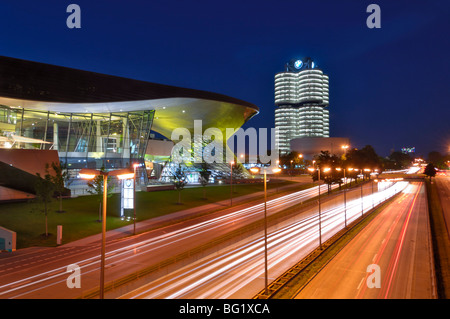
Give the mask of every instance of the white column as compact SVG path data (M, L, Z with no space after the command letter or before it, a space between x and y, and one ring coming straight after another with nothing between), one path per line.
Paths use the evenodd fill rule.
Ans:
M58 138L58 124L59 123L55 122L53 124L53 148L54 150L58 150L59 149Z

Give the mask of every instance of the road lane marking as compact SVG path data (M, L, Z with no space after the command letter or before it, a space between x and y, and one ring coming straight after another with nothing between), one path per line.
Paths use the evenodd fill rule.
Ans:
M399 239L399 240L393 266L389 279L385 295L384 294L384 299L387 299L392 282L397 266L400 254L403 246L404 240L408 226L412 213L415 203L419 194L420 186L419 188L415 195L407 216L402 228L401 235Z
M361 286L365 279L365 277L363 277L360 282L357 288L357 290L360 290Z

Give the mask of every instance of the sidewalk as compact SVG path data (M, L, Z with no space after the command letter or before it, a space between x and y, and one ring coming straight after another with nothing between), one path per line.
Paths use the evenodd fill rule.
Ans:
M210 212L221 210L238 210L240 206L250 202L259 200L262 202L264 198L264 191L258 192L233 198L233 206L230 208L230 199L204 205L187 209L161 216L142 221L136 222L136 234L137 234L172 223L186 219L192 218ZM126 226L111 230L107 230L106 235L106 240L108 241L133 235L133 229L134 225L131 224ZM102 235L101 233L90 236L59 246L60 247L83 246L93 244L101 241ZM279 194L292 188L299 187L298 183L279 187L277 193L277 188L271 189L267 191L268 199L272 196Z

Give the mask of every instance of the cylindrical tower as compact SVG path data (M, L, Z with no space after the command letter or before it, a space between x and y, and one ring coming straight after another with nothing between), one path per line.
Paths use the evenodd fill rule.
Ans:
M290 152L290 140L301 137L329 137L329 114L328 110L329 100L329 77L320 70L311 58L306 58L302 60L292 60L286 64L286 71L275 74L275 104L277 108L275 112L276 143L281 154Z

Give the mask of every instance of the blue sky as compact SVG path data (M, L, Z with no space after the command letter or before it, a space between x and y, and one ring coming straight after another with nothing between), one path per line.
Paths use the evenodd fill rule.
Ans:
M321 1L210 1L133 1L105 0L87 1L70 0L28 1L0 1L1 18L0 23L0 55L65 66L153 82L216 92L248 101L260 107L260 114L249 121L244 127L274 127L274 114L273 81L275 73L282 71L285 63L293 58L312 57L330 78L330 136L349 137L354 147L373 146L379 155L387 156L393 147L397 150L405 146L415 146L418 154L426 155L431 151L447 152L450 146L449 112L450 90L449 36L450 26L450 1L416 1L412 0L380 1ZM381 7L381 29L368 29L366 8L372 2ZM81 7L81 29L68 29L66 8L73 2Z

